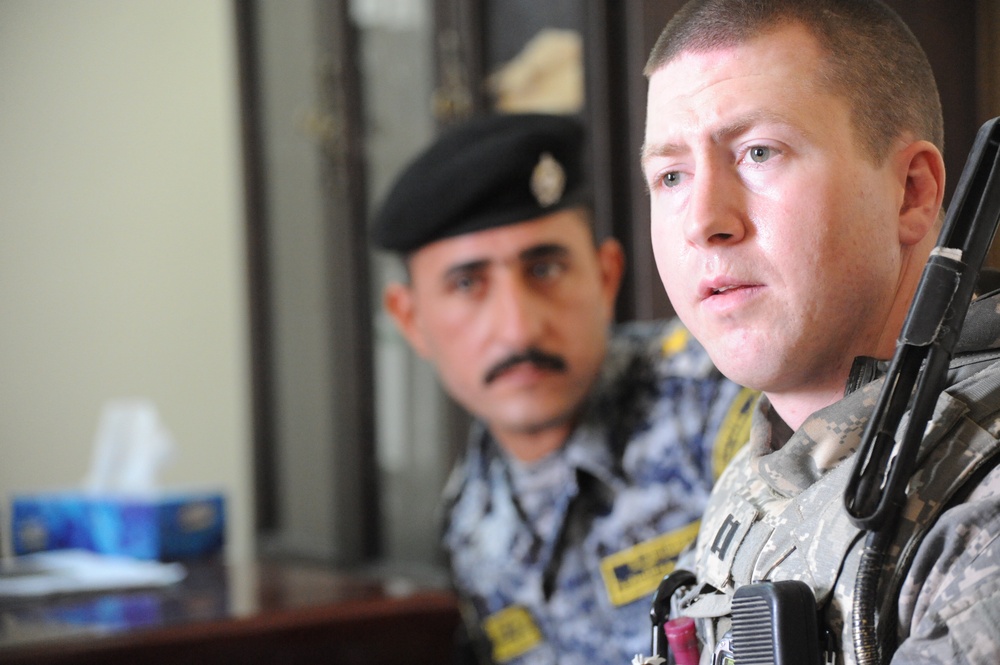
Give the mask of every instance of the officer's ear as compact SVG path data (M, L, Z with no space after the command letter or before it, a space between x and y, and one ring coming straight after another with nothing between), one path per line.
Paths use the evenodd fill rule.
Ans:
M902 185L902 199L899 212L899 240L901 245L906 246L917 244L930 233L936 234L944 192L945 180L945 168L940 151L930 142L921 140L913 142L897 153L898 175Z
M613 238L606 238L598 248L598 259L602 283L602 295L609 319L613 317L615 301L622 281L625 263L624 251L619 241Z
M428 354L426 342L419 322L414 293L411 286L398 282L392 282L386 288L383 295L383 305L393 320L400 332L414 350L421 356L426 358Z

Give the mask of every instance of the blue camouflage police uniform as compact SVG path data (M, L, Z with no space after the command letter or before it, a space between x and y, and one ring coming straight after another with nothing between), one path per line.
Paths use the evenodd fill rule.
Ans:
M446 490L446 522L443 539L457 590L469 608L480 637L488 641L494 662L516 664L622 664L650 647L650 599L662 577L672 569L677 555L695 536L714 480L748 435L750 416L758 394L729 382L714 367L704 350L678 321L633 323L618 328L612 338L601 374L588 399L578 426L560 451L534 464L519 463L504 453L481 423L474 424L464 459L457 466Z

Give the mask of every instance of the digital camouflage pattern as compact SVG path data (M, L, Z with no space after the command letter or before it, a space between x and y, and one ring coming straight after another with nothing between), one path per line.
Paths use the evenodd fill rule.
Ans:
M893 641L900 644L891 663L960 663L995 664L1000 662L1000 494L1000 367L997 335L1000 330L999 296L993 296L972 305L960 355L956 356L945 392L941 395L923 441L894 546L890 550L878 593L880 642ZM695 548L684 555L681 565L695 570L700 584L682 600L683 613L701 619L698 632L705 643L701 663L710 663L715 644L729 628L732 593L740 586L758 581L803 580L814 590L823 621L837 638L837 663L854 663L851 611L855 577L864 536L847 516L842 497L865 426L882 385L879 378L812 416L794 434L774 415L766 398L761 398L754 414L750 441L729 466L713 492Z
M583 419L561 451L532 466L522 465L503 455L481 425L474 427L464 460L456 468L446 493L449 505L444 540L457 590L472 608L477 630L490 642L493 660L500 663L562 665L626 663L633 654L650 649L650 597L664 574L672 570L677 554L693 540L714 479L747 437L752 406L758 395L728 382L716 371L704 350L679 323L648 322L621 327L613 337L600 379L588 402Z

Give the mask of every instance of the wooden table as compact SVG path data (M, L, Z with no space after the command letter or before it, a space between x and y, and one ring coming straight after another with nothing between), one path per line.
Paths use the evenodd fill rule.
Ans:
M459 622L456 599L446 590L397 578L371 579L338 574L322 568L275 564L257 564L234 567L206 563L188 566L188 578L173 586L153 590L71 595L41 600L0 600L0 664L113 663L152 665L161 663L324 664L345 665L380 663L448 664L452 659L453 634Z

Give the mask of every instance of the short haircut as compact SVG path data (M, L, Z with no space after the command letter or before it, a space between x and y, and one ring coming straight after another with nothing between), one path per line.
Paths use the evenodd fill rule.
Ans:
M852 112L852 124L861 146L875 164L881 164L886 159L895 140L910 133L913 139L931 141L943 154L944 146L943 122L938 89L927 57L914 35L895 12L877 0L691 0L674 16L661 33L651 53L644 72L647 78L683 52L702 52L743 44L784 26L801 24L814 36L825 55L825 66L820 73L822 86L847 100Z

